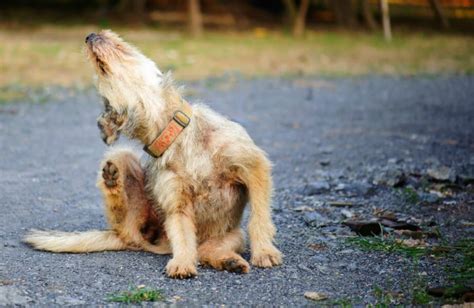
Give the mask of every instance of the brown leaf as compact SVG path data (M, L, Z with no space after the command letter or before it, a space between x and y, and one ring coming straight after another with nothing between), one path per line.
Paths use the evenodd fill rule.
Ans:
M386 210L378 208L374 208L373 213L374 215L378 217L387 219L392 220L396 220L397 218L396 214L393 212Z
M323 243L311 243L313 244L309 244L308 247L314 250L319 251L325 250L327 249L327 245Z
M421 231L421 229L419 226L405 222L397 221L398 220L381 219L380 222L383 225L387 227L389 227L396 230L406 230L417 231Z
M381 226L378 222L368 221L347 221L342 224L346 225L353 231L360 235L365 236L372 236L381 234L382 230Z
M426 247L426 243L422 240L418 239L405 239L403 240L397 240L397 242L407 247L413 248L414 247L422 248Z

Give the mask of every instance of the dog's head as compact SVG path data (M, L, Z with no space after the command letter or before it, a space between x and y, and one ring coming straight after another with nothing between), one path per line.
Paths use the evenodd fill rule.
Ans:
M122 130L127 134L127 127L134 127L135 123L126 125L130 118L138 115L142 117L161 111L162 107L160 101L163 77L161 72L152 61L139 52L136 48L125 42L116 34L108 29L97 33L90 33L85 40L87 54L95 69L96 75L96 86L104 101L104 112L99 116L98 123L104 142L111 144L116 140Z

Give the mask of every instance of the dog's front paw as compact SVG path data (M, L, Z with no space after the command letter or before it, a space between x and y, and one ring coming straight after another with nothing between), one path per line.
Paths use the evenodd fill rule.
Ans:
M120 135L120 129L110 116L111 115L101 115L98 119L97 124L99 128L101 137L105 144L110 145L117 141Z
M186 262L181 262L173 258L168 263L166 267L166 271L168 276L171 278L184 279L191 278L197 275L197 272L196 265L185 261Z
M273 267L274 266L281 265L282 263L282 256L280 252L276 247L272 246L269 247L253 253L252 252L251 263L255 266L265 268Z

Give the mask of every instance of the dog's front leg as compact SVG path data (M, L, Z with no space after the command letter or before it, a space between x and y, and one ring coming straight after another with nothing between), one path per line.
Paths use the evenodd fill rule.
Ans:
M169 277L176 278L189 278L197 275L196 267L197 263L196 228L191 214L192 208L185 208L183 209L178 209L169 215L167 215L165 226L171 244L173 256L166 266L166 270Z
M170 241L173 256L166 266L166 271L168 276L174 278L189 278L197 275L197 270L196 268L198 259L197 254L197 248L196 229L194 221L194 212L190 198L186 196L183 189L166 190L169 191L169 195L164 198L160 198L163 202L161 203L166 213L165 226L168 237ZM167 187L178 188L176 182Z

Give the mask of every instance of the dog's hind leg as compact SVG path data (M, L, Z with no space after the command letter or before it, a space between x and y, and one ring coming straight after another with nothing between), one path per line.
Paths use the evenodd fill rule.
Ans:
M273 245L273 241L276 230L271 218L271 201L272 187L270 162L262 155L257 155L252 164L252 167L247 169L243 177L243 180L247 187L249 193L250 205L251 210L248 228L249 232L251 251L251 263L256 266L261 267L271 267L282 263L282 259L280 251Z
M203 265L210 266L218 270L224 270L237 273L248 273L250 269L249 263L238 254L244 250L244 240L242 232L240 228L237 228L227 233L224 237L207 239L198 248L199 262Z
M130 150L120 148L108 152L101 164L101 173L99 177L97 185L103 193L107 217L112 228L127 245L129 249L140 249L162 254L169 253L168 245L164 241L163 222L157 214L153 211L153 207L145 191L145 174L138 157L135 153ZM159 241L158 245L154 244Z
M114 229L121 229L125 221L127 215L131 208L129 202L131 197L130 193L141 194L144 190L144 178L143 171L136 154L130 150L119 148L107 152L100 166L100 173L97 182L97 186L101 191L103 195L105 205L106 215L110 225ZM128 187L126 181L127 177L134 179L133 184L136 188Z

